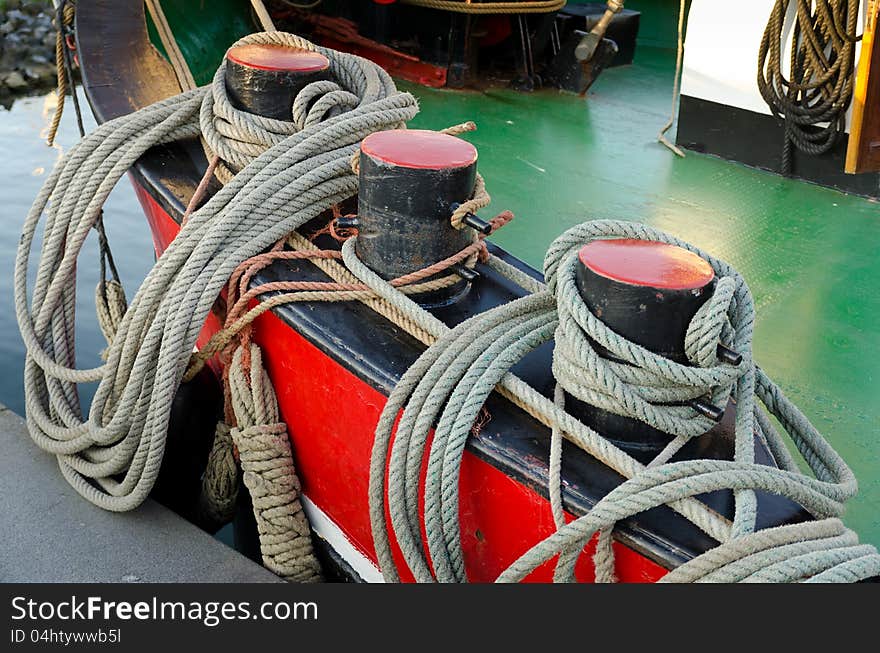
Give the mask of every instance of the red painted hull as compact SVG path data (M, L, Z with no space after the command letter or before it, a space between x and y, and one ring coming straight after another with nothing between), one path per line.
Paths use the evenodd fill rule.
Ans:
M325 354L270 312L255 322L255 339L265 351L265 360L277 394L282 417L288 425L295 452L296 462L305 495L335 523L357 550L375 563L368 508L368 468L375 427L387 398ZM466 451L463 459L460 486L463 545L468 576L474 582L489 582L529 548L555 530L548 500ZM179 226L146 191L135 182L135 189L151 227L157 254L161 254L179 231ZM617 543L617 576L623 582L653 582L667 572L660 565ZM577 578L584 582L592 582L591 543L577 564ZM536 570L527 580L546 583L552 579L552 565L548 564ZM199 340L201 345L220 325L212 314ZM399 550L394 552L402 563Z

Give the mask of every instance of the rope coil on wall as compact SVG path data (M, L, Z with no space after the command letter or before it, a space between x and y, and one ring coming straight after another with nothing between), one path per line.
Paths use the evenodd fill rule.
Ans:
M757 82L759 91L773 114L785 122L785 139L782 154L782 172L792 172L792 146L809 155L819 155L830 151L839 141L846 128L846 114L852 99L855 74L855 46L860 38L855 34L859 13L859 0L775 0L759 49ZM786 30L788 16L794 13L790 47L790 70L787 77L783 69L783 51L788 37Z

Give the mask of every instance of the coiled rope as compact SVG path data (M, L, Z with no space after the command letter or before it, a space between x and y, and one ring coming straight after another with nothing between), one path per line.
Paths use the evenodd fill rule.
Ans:
M526 552L498 577L501 582L519 581L557 554L556 581L573 581L575 560L592 536L600 534L595 560L597 581L614 579L611 533L616 522L658 505L672 505L722 544L677 569L667 580L853 581L880 575L880 558L873 546L857 544L857 537L836 519L857 488L852 472L803 415L751 360L754 308L747 284L729 265L672 236L643 225L613 221L595 221L575 226L553 242L545 258L546 289L479 315L452 329L436 327L441 337L407 371L393 391L377 427L371 471L370 495L374 540L385 579L400 580L388 541L393 531L410 572L419 581L461 582L467 580L460 540L458 486L461 458L470 429L489 393L499 385L502 393L518 384L508 369L533 349L555 336L554 373L560 386L575 397L678 435L647 468L632 464L622 452L542 396L519 387L519 403L529 405L555 430L616 469L626 468L629 479L602 499L591 511L568 525L561 525L561 497L554 500L558 531ZM617 335L589 312L578 294L574 280L577 250L592 239L617 237L656 240L684 247L708 260L719 278L718 291L692 321L687 338L687 352L694 366L681 365L647 351ZM702 460L666 462L687 440L710 429L709 419L667 402L708 394L717 400L732 395L737 403L735 456L733 461ZM755 489L784 495L803 505L818 521L755 531ZM696 495L722 488L736 492L735 522L727 528L692 505ZM380 293L383 281L357 261L351 239L342 248L348 269ZM801 474L767 413L779 421L816 476ZM737 368L709 355L721 337L744 356ZM780 465L779 469L754 464L754 438L764 439ZM384 297L414 318L422 310L385 286ZM424 509L419 509L419 471L427 458ZM627 364L615 363L599 356L592 342L598 343ZM558 465L551 465L551 489L559 492ZM400 409L402 413L392 442L392 431ZM425 315L423 327L434 319ZM423 542L420 523L427 531Z
M151 146L197 136L207 89L186 92L100 126L61 159L45 183L26 218L16 260L15 283L16 316L27 350L25 381L27 420L32 439L42 448L56 455L63 475L83 497L110 511L130 510L145 500L157 477L165 446L172 399L186 369L195 341L214 300L237 266L356 191L358 183L348 164L361 139L374 131L399 126L418 112L413 96L397 92L390 77L381 68L359 57L320 48L296 36L274 33L248 36L237 43L277 43L318 51L327 56L342 88L360 99L357 106L278 140L259 133L260 125L234 122L236 114L225 109L222 99L213 98L219 116L233 116L229 133L243 143L260 138L275 143L247 165L190 218L145 280L119 324L104 365L90 369L76 369L74 342L76 260L90 228L98 218L102 204L122 174ZM46 217L36 280L29 301L27 273L34 241L42 216ZM76 385L95 381L99 384L87 417L82 413Z
M757 82L760 93L774 115L784 120L785 138L782 155L782 172L791 173L793 147L812 156L831 151L845 131L846 113L851 102L854 84L855 46L860 38L855 34L859 13L859 0L775 0L759 49ZM790 77L782 71L782 53L786 16L793 2L795 6L795 19L791 42Z
M594 532L602 532L596 559L599 579L613 579L611 536L615 522L654 505L669 504L723 544L713 558L699 557L680 576L700 579L734 568L781 578L853 580L880 573L874 547L860 547L835 519L856 488L850 470L747 356L736 374L709 360L707 343L723 335L741 352L750 352L753 310L745 283L725 265L708 257L726 289L695 320L687 348L699 368L678 366L618 339L576 306L571 271L577 246L593 238L615 236L646 238L684 244L665 234L635 224L598 222L581 225L556 240L545 262L546 288L490 256L486 262L535 294L481 315L451 330L363 265L354 254L355 237L344 242L341 255L347 270L374 295L352 298L381 302L436 342L406 374L391 397L379 425L371 468L371 513L377 550L386 577L395 579L384 515L384 472L393 421L402 405L412 436L399 428L389 469L389 497L394 531L418 580L432 580L428 553L439 580L465 580L457 518L458 468L467 434L487 395L500 383L502 394L629 478L591 511L521 556L500 578L517 581L542 562L562 552L555 578L570 580L577 553ZM371 131L401 125L418 111L413 97L397 92L383 71L356 57L319 50L340 65L342 86L360 99L359 105L288 135L251 160L191 218L151 272L117 326L105 366L77 371L73 346L76 257L102 203L123 172L150 146L200 134L195 116L204 116L205 90L191 91L100 127L58 163L27 217L16 264L16 312L28 352L25 380L29 430L36 443L56 455L63 474L80 494L108 510L128 510L141 503L154 483L164 450L171 400L187 366L196 337L221 287L240 265L357 190L350 166L359 141ZM679 443L705 427L701 419L657 406L674 391L657 391L658 384L675 385L674 393L732 391L738 399L736 460L641 465L508 372L511 365L555 333L560 352L553 365L561 386L573 394L595 392L594 401L646 421L657 419L677 429ZM270 497L297 492L296 474L273 453L265 457L256 446L239 454L254 495L266 563L291 578L306 578L314 567L298 563L302 540L289 536L302 522L298 503L274 504ZM250 376L230 378L239 399L250 396L250 402L233 408L242 442L273 440L263 449L272 452L282 440L270 383L262 376L258 350L239 348L230 375L248 369ZM754 530L755 489L784 493L823 520L802 525L802 531ZM416 478L433 412L441 419L429 457L429 472L440 492L426 501L427 544L420 541ZM236 114L220 110L210 120L221 137L224 129L240 143L273 142L267 125L237 122ZM694 500L693 495L720 488L736 490L737 508L733 527ZM779 435L753 400L755 392L794 440L818 478L799 475ZM30 250L43 212L47 216L36 282L28 304L27 275ZM783 469L758 467L750 457L756 430L767 441ZM590 356L587 334L638 369L622 370ZM82 417L75 384L100 382L87 421ZM318 48L296 37L276 34L251 36L239 43L279 38L296 47ZM568 370L594 365L595 386ZM780 567L779 553L785 546L798 554ZM496 340L473 347L477 336L491 332ZM231 167L244 148L230 149Z

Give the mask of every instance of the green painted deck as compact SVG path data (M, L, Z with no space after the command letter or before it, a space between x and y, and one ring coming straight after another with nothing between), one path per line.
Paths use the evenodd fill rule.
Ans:
M880 207L874 202L696 153L680 159L655 141L657 132L667 119L674 72L674 51L653 46L674 40L676 2L669 0L631 0L626 6L645 11L635 65L605 70L585 99L551 90L527 94L504 90L473 92L433 90L405 83L399 85L419 97L422 110L412 127L439 128L474 119L480 130L466 137L480 148L479 166L494 200L489 210L511 209L518 216L494 240L539 269L547 245L567 227L587 219L610 218L642 221L673 233L733 263L749 281L759 310L754 347L758 362L802 409L854 469L862 491L850 504L845 521L867 542L880 546L880 294ZM227 14L229 43L247 16L235 0L223 0L189 14L201 27L192 31L183 23L175 30L200 82L205 83L222 55L213 32L205 32L197 11L210 11L214 25L218 14ZM179 5L200 6L186 0L164 0L173 26Z

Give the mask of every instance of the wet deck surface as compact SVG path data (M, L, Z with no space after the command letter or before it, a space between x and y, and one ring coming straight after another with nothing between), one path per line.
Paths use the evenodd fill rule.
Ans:
M86 502L64 480L53 457L37 449L28 436L23 419L0 405L0 511L3 527L0 531L0 582L281 582L277 577L152 500L132 512L120 514L106 512Z
M548 244L567 227L587 219L610 218L642 221L669 231L727 260L744 274L754 294L759 314L754 345L756 358L852 466L860 482L860 495L852 501L845 520L867 541L880 545L880 350L880 204L693 152L681 160L655 141L669 111L674 52L640 46L634 66L605 70L586 100L549 90L527 95L501 89L483 93L432 90L401 83L419 98L422 110L411 126L437 128L475 119L480 129L466 137L479 147L479 166L494 200L490 210L512 209L518 218L493 239L538 268Z

